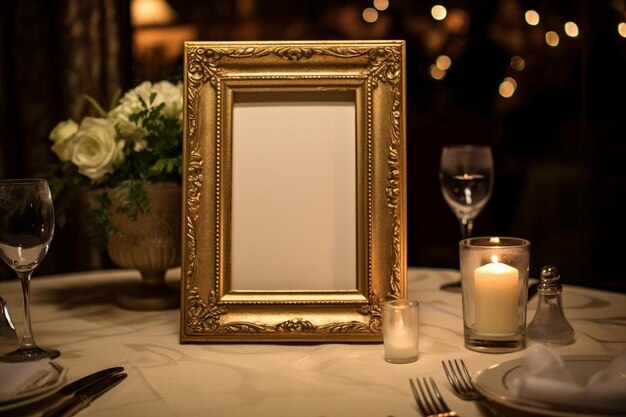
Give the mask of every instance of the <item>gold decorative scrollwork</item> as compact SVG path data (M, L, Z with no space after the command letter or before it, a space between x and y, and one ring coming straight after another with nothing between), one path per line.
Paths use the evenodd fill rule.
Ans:
M402 248L404 236L404 227L402 223L403 175L402 146L403 124L403 51L396 45L372 46L368 44L361 46L350 44L346 46L312 45L305 44L296 46L283 44L233 47L200 46L186 45L186 98L187 122L186 169L186 230L185 289L184 334L189 335L241 333L248 334L283 333L340 333L381 333L381 307L383 301L371 287L372 260L368 259L368 272L370 285L367 303L357 306L356 312L366 321L327 322L316 326L311 320L296 317L276 324L258 323L246 321L229 321L222 323L221 318L229 313L225 305L220 304L217 294L217 285L204 299L196 284L196 275L198 248L198 220L200 215L203 180L203 153L198 135L199 89L208 84L215 91L219 116L221 95L221 82L230 76L224 68L226 58L231 62L241 59L276 57L295 64L318 57L330 57L338 59L367 59L360 77L366 81L367 91L368 183L368 252L371 256L373 244L372 239L372 175L372 122L376 117L372 111L373 90L377 89L381 83L389 86L391 101L391 122L387 146L386 201L391 220L391 249L392 257L386 299L397 299L403 295L404 270ZM305 80L347 79L355 77L354 73L317 76L306 73L290 73L288 71L279 75L267 74L266 79ZM215 266L218 276L220 265L219 247ZM218 212L214 228L219 231L221 225ZM217 181L219 190L220 167L218 161ZM256 74L255 80L265 78ZM219 196L215 196L218 206L219 213ZM237 78L246 78L238 73ZM216 123L221 125L221 116Z
M207 300L202 299L197 288L193 288L188 291L186 316L185 325L189 331L197 333L213 332L220 328L220 317L226 313L226 310L222 308L217 304L217 300L214 292L211 292Z
M218 333L241 332L250 333L273 332L308 332L312 333L371 332L380 332L381 322L382 300L376 299L373 303L369 303L358 309L359 314L370 318L367 324L355 321L344 323L329 323L315 327L309 320L293 319L274 325L265 325L242 321L230 322L222 325L219 318L228 311L219 305L215 293L211 292L207 300L203 300L197 287L188 292L187 302L188 306L185 318L185 325L189 331L200 334L205 333Z

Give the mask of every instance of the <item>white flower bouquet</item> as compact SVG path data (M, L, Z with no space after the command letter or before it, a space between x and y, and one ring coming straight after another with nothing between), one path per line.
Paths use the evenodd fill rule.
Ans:
M182 158L182 83L175 84L168 81L161 81L156 83L144 82L129 91L119 100L114 100L115 105L108 113L92 98L84 96L98 111L98 117L85 117L80 124L71 119L58 123L51 132L52 150L61 161L54 168L49 180L53 193L57 198L73 186L86 187L90 192L90 207L94 221L93 238L99 246L104 247L110 233L114 231L109 221L111 205L106 189L112 189L120 205L115 209L135 219L139 214L150 212L149 202L143 186L144 182L181 182Z

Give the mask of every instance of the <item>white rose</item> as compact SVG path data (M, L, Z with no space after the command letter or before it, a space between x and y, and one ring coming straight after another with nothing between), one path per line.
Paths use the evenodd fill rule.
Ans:
M78 130L68 143L70 150L72 163L77 166L80 173L95 181L99 180L108 173L112 172L115 166L124 160L123 147L124 149L124 141L117 140L115 128L108 120L99 118L86 117L81 124Z
M117 129L121 136L121 137L130 142L135 143L133 148L135 152L143 150L147 148L147 143L145 139L148 133L146 129L140 126L138 126L134 123L124 119L120 119L115 122Z
M109 112L108 116L110 121L116 126L122 137L135 143L134 150L139 151L145 149L147 146L145 139L147 132L143 127L137 125L129 120L129 116L144 109L139 98L141 97L149 108L158 106L162 103L166 103L161 114L171 117L177 117L182 121L182 84L175 85L167 81L163 81L153 84L147 81L140 84L135 88L128 91L120 100L120 104ZM150 104L150 96L155 93L154 100Z
M142 105L139 99L140 96L149 108L156 107L163 103L165 104L163 111L164 115L172 117L181 117L183 96L181 82L175 85L167 81L163 81L153 84L147 81L140 84L136 87L128 91L120 100L120 104L109 113L109 118L114 120L121 119L127 120L130 115L143 109ZM155 92L154 100L150 104L150 95Z
M141 96L148 106L149 104L149 99L152 87L151 82L145 81L133 89L129 90L120 100L120 104L109 112L109 119L114 120L119 120L119 119L128 121L130 115L141 110L142 106L139 97Z
M67 145L71 137L75 134L79 127L77 123L71 119L68 119L57 124L51 132L49 137L54 143L51 149L59 158L63 162L70 160L70 153Z
M183 101L182 86L181 82L175 85L167 81L162 81L153 85L153 91L157 93L154 103L154 107L161 103L165 103L165 106L163 110L163 114L170 117L176 117L180 119L182 118L182 103Z

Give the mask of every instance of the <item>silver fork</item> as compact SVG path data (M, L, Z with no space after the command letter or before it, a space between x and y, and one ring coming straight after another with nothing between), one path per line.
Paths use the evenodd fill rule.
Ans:
M423 381L423 386L418 377L415 379L417 386L414 383L412 379L409 380L413 394L415 398L418 407L424 417L458 417L458 414L450 409L443 399L432 377L429 378L432 389L428 386L428 383L424 376Z
M482 395L475 387L472 382L469 372L463 360L462 359L458 360L452 361L448 360L448 366L444 360L442 363L446 376L456 395L460 398L467 401L480 401L488 410L493 416L503 417L503 414L493 407L490 403L487 398Z

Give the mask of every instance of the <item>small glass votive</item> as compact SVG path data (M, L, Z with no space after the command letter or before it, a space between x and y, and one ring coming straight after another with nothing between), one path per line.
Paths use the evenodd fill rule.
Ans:
M411 300L393 300L382 303L382 327L385 356L385 360L392 363L407 363L416 361L418 357L419 325L419 302Z
M530 242L524 239L508 237L477 237L463 240L459 243L465 347L480 352L501 353L519 350L525 348L526 330L526 313L530 247Z

